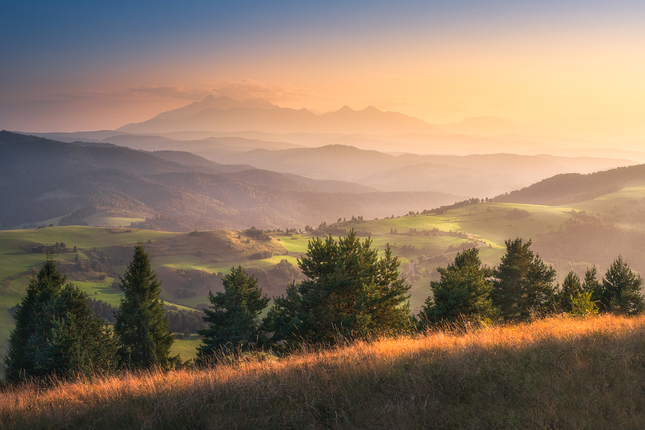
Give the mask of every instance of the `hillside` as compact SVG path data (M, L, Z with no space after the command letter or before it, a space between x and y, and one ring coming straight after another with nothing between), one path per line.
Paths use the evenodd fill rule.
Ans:
M4 429L73 428L113 429L118 428L164 429L221 428L258 429L308 428L315 429L341 428L394 429L429 428L470 428L575 429L642 428L645 423L645 398L639 394L645 384L642 368L645 333L645 317L629 318L605 316L588 319L554 318L525 325L492 327L462 332L429 332L424 335L357 342L326 351L304 351L284 358L253 359L201 370L184 370L115 376L63 383L47 388L30 385L8 387L0 398L0 424Z
M343 145L326 145L315 148L299 148L280 150L270 150L259 149L243 152L238 151L204 156L219 163L251 165L258 168L299 175L317 179L331 179L354 182L384 191L441 191L450 190L455 194L471 197L481 197L497 195L503 190L517 189L555 175L567 172L588 173L635 163L627 160L542 156L527 156L512 154L489 154L460 156L403 154L395 155Z
M403 217L396 212L384 219L359 221L348 218L309 233L270 232L271 241L258 241L237 231L169 233L132 229L108 229L84 227L54 227L31 230L0 231L0 326L4 326L4 335L0 330L0 344L5 340L12 323L7 310L18 302L26 287L30 271L43 265L45 250L56 249L56 243L66 243L65 251L56 254L56 259L70 278L93 297L117 305L120 295L111 284L122 273L132 248L138 240L143 240L150 253L153 267L163 281L163 297L167 302L194 309L208 302L208 291L221 289L221 278L232 266L240 264L258 277L261 286L269 296L283 294L288 282L297 277L297 258L305 252L312 234L339 236L353 228L362 236L371 236L374 244L382 252L388 244L401 261L400 271L411 287L411 310L416 311L431 293L429 283L437 278L436 268L446 266L462 248L477 246L484 264L497 266L504 251L504 240L519 237L533 240L532 248L557 270L559 282L570 269L582 276L587 268L595 265L601 277L613 260L621 254L635 271L645 274L645 187L631 187L595 199L564 206L547 206L492 202L466 202L423 213L409 212ZM339 208L348 203L359 204L359 197L369 194L337 194L347 198L335 201ZM83 269L79 271L74 260L77 253ZM165 223L163 219L151 219L147 223ZM316 193L301 193L314 199ZM200 175L188 174L190 181Z
M551 205L567 204L591 199L620 190L625 187L645 184L645 165L637 165L584 175L580 174L561 174L544 180L525 188L495 197L495 201L504 202L525 203Z
M185 152L162 152L157 154L106 144L74 144L6 132L0 132L0 158L2 162L0 196L4 203L0 210L0 228L35 227L39 225L128 225L132 222L163 218L168 222L146 226L178 231L231 228L296 226L358 214L368 217L382 217L391 210L400 212L412 207L418 210L455 201L459 196L436 192L397 195L377 192L365 186L335 181L318 181L293 175L255 171L249 166L224 166ZM353 193L360 193L361 197L353 198Z

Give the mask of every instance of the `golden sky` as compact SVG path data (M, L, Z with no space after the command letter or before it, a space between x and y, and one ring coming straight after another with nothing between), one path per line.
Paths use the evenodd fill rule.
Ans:
M607 139L645 138L645 6L635 2L524 2L495 0L491 2L332 2L314 6L291 2L262 3L242 2L226 6L198 1L183 6L170 2L145 2L100 4L67 2L63 7L28 1L8 7L6 17L13 23L0 29L0 57L10 60L0 68L0 128L25 131L63 131L113 129L130 122L137 122L212 94L240 99L260 97L284 107L307 108L323 113L347 105L357 110L372 105L380 109L398 111L435 124L454 122L469 116L493 116L542 127L544 132Z

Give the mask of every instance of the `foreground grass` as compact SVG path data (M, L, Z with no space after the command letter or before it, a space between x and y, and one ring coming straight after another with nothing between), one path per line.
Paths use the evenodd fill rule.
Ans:
M486 328L459 334L440 332L419 336L356 343L326 351L307 351L281 360L252 361L197 371L185 370L164 374L156 372L66 383L40 390L30 385L7 389L0 398L0 427L4 429L21 428L85 428L100 429L123 428L157 429L204 428L494 428L645 428L645 317L630 319L606 316L592 319L549 319L526 325Z

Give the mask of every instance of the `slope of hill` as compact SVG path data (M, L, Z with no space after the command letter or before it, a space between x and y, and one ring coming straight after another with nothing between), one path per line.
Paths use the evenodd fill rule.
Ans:
M585 175L577 174L562 174L544 180L525 188L495 197L495 201L506 202L540 204L552 205L567 204L587 200L617 191L627 186L645 184L645 165L637 165L609 170Z
M123 224L128 219L162 218L166 221L153 223L147 227L178 230L259 227L296 227L355 214L367 217L381 217L393 210L402 211L411 207L419 210L455 201L461 197L444 193L401 194L379 194L364 186L339 182L317 180L252 169L244 174L245 166L223 166L186 153L161 153L162 158L150 153L104 144L78 145L11 133L1 132L0 137L0 158L2 162L0 196L5 203L0 209L0 228L56 223L65 225L86 223L85 219L99 212L120 220L118 224ZM362 193L357 199L354 193Z
M232 152L215 156L204 156L221 163L251 165L258 168L296 174L317 179L332 179L355 182L384 191L443 191L450 190L455 194L470 196L492 196L504 191L520 188L557 174L567 172L588 172L634 163L627 160L620 160L539 156L528 156L512 154L490 154L461 156L404 154L396 156L372 150L365 150L343 145L327 145L315 148L301 148L273 151L258 149L246 152Z
M82 227L58 227L27 230L0 231L0 345L13 324L7 310L18 302L26 287L32 269L42 264L46 250L56 251L55 258L69 277L93 297L117 305L120 293L111 287L116 275L122 274L134 243L142 239L163 284L163 297L167 302L194 308L207 303L208 291L221 289L221 277L231 266L241 264L258 277L261 285L270 296L284 294L287 283L296 277L296 258L305 252L312 235L343 235L353 227L360 236L371 236L374 245L382 251L389 245L401 261L400 272L411 286L411 309L418 309L431 293L429 282L437 278L436 267L445 267L462 248L479 247L482 261L490 266L497 266L505 249L504 241L517 237L533 241L533 249L558 271L558 282L571 270L582 276L587 268L596 265L600 278L614 259L621 255L636 272L645 273L645 186L627 188L589 200L562 206L549 206L512 203L469 201L419 213L402 209L421 193L384 193L334 194L335 198L325 202L329 210L347 211L347 206L366 207L379 198L391 215L374 221L348 215L336 223L323 224L309 233L270 232L271 240L260 240L241 231L170 233L133 229L109 229ZM280 208L285 217L293 210L288 200L275 200L269 191L260 200L243 190L250 186L227 177L228 185L219 186L212 175L191 172L181 173L170 172L153 175L130 195L110 196L134 207L143 201L152 206L157 195L162 202L181 186L192 190L186 199L212 199L211 211L228 211L231 201L239 200L236 207L252 207L259 201L262 210L245 209L234 213L234 217L247 221ZM283 191L297 196L303 209L321 204L320 194L306 191ZM99 183L112 171L96 172ZM284 183L280 178L279 186L302 187L297 183ZM199 207L191 208L196 219L200 216ZM115 171L122 181L128 181L127 175ZM161 223L165 220L153 219L150 223ZM280 228L291 227L286 221Z
M645 318L603 316L594 318L553 318L532 323L452 332L430 332L414 337L385 338L370 342L353 342L331 350L305 351L279 359L275 357L222 363L212 368L96 377L89 381L62 382L46 388L35 383L9 387L0 399L0 426L8 430L43 428L92 428L98 430L129 428L165 430L191 428L282 429L288 428L329 429L359 428L370 429L468 428L473 429L577 429L642 428L645 421L645 397L638 394L645 381L642 370Z

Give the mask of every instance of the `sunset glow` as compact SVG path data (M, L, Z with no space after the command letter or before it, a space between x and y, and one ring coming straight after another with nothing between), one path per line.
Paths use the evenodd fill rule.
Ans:
M401 112L434 124L457 122L467 116L491 116L507 119L519 124L540 126L543 133L605 138L645 138L645 80L643 4L635 2L518 2L498 1L489 3L462 1L445 4L438 2L336 2L314 5L286 2L271 5L246 1L224 6L207 2L193 2L189 5L115 2L109 4L21 2L4 7L8 24L0 28L0 56L5 60L0 71L0 128L27 131L59 131L113 129L203 99L207 95L225 95L235 99L262 98L283 107L306 108L323 113L347 105L357 110L372 105L379 109Z

